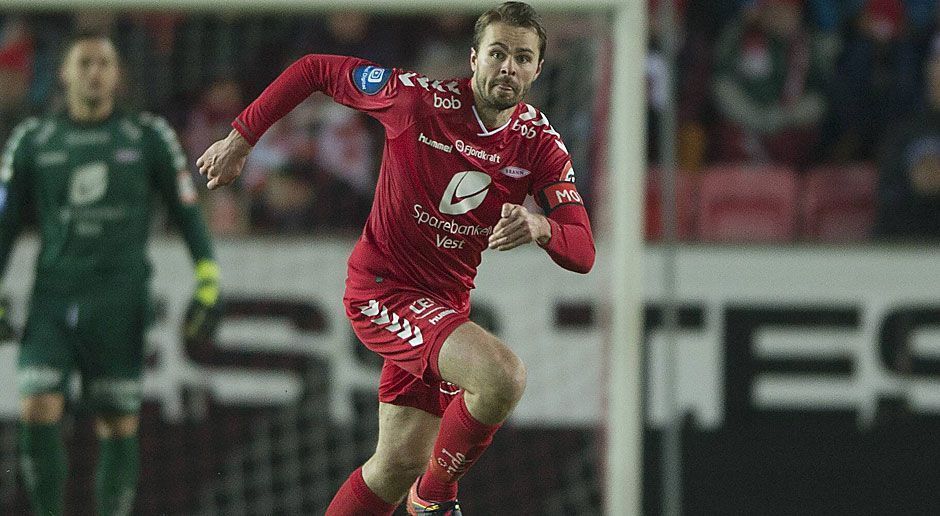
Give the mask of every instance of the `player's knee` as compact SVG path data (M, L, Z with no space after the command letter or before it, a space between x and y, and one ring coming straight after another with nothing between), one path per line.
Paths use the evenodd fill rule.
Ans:
M95 424L95 432L98 437L104 439L109 439L129 437L136 435L139 427L139 417L135 415L101 415L96 417Z
M30 395L23 398L21 405L21 419L24 423L33 424L51 424L58 423L62 418L64 407L64 398L61 394L55 393L43 393L45 394Z
M491 381L481 394L500 408L507 411L513 409L523 395L526 384L526 368L520 359L514 355L512 355L501 361L496 373L491 376Z

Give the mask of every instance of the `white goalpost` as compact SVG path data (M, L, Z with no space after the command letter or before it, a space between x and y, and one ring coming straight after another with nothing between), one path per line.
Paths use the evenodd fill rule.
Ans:
M603 202L603 212L598 212L598 273L605 275L599 283L605 287L595 300L603 322L608 351L606 355L606 413L602 418L606 435L601 472L604 512L609 515L642 514L643 468L642 445L644 415L641 400L642 365L641 350L643 271L643 188L646 171L646 124L645 65L647 42L647 0L527 0L541 13L566 11L602 13L609 17L613 44L606 168L607 184L597 186L595 196ZM2 0L0 8L15 12L66 10L70 9L179 10L210 13L220 11L281 14L352 9L387 14L425 13L462 11L477 14L502 0L223 0L123 0L118 4L108 0Z

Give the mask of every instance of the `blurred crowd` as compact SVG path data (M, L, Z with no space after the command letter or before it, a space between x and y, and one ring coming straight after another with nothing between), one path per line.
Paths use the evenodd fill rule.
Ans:
M226 135L235 116L290 63L308 52L359 56L385 66L412 70L440 79L469 75L469 51L475 15L461 14L378 16L351 10L324 14L280 12L215 14L184 12L118 12L94 10L23 15L10 13L0 17L0 136L6 137L13 125L25 116L57 108L61 103L57 80L57 66L63 44L73 31L94 30L112 34L118 46L125 74L123 103L166 116L178 132L191 163L214 141ZM220 235L358 233L370 209L383 140L381 126L367 116L334 103L322 95L313 95L273 128L257 144L236 187L201 196L213 232ZM591 172L598 149L589 143L598 139L591 121L595 105L595 90L601 54L604 17L548 15L544 19L551 35L543 75L531 92L529 102L541 107L566 140L589 197Z
M676 142L679 202L691 213L679 213L679 238L779 240L849 240L871 238L940 238L940 11L935 0L712 0L708 2L674 0L675 18L663 14L664 1L651 0L649 67L650 162L658 163L661 153L658 129L667 105L657 93L668 77L670 48L678 49L675 67L678 128ZM740 179L758 173L759 180ZM647 230L655 238L658 227Z
M650 173L647 188L647 237L653 241L663 235L660 121L675 106L679 238L689 240L748 241L851 240L940 237L940 10L934 0L650 0L650 30L647 66ZM62 45L73 30L101 30L113 34L124 59L126 104L165 115L179 132L191 162L228 130L231 119L292 61L310 52L353 55L443 79L467 74L473 14L376 15L364 12L215 14L192 12L80 11L0 15L0 137L25 115L44 112L60 104L56 69ZM236 187L202 196L213 231L220 234L358 232L370 208L382 142L381 127L370 118L314 94L259 141ZM604 162L611 59L608 21L602 15L545 13L549 41L543 73L528 100L544 110L571 150L581 193L596 212L608 173L624 173ZM670 72L676 89L675 104L665 96ZM668 3L676 10L671 18L661 10Z

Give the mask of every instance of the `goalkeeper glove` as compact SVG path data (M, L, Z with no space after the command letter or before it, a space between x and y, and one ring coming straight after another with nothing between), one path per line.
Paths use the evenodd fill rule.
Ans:
M4 297L0 299L0 343L17 339L17 332L13 327L9 319L10 303L9 299Z
M213 340L222 316L222 304L219 298L219 266L214 260L204 259L197 263L195 273L197 284L194 295L187 309L184 320L183 329L184 337L187 344L200 344Z

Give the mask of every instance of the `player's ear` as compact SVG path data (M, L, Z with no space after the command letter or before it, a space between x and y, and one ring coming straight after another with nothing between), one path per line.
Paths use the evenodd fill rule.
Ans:
M537 66L534 77L533 76L533 81L538 78L542 70L544 62L544 59L540 59Z
M471 71L474 72L476 71L477 63L477 53L475 48L471 46L470 59L470 63Z

